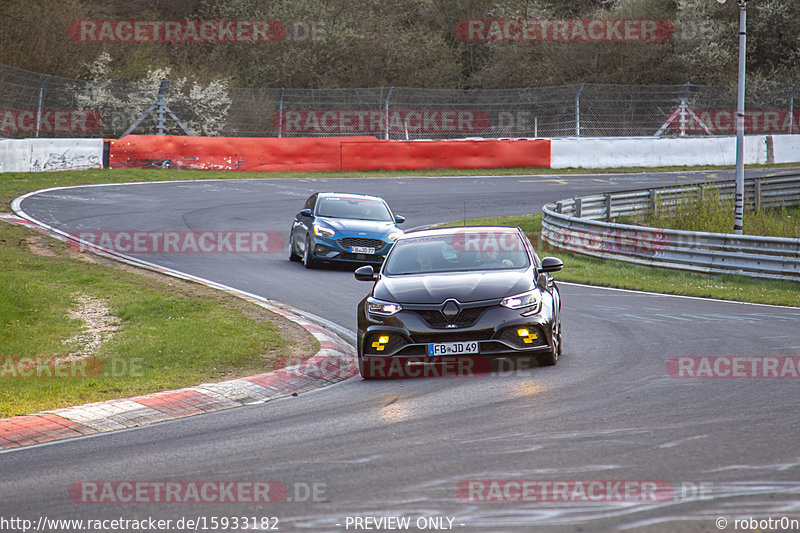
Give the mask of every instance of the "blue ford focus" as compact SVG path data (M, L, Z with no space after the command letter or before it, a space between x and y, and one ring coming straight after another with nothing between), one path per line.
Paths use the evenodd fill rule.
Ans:
M366 264L381 264L392 245L403 233L396 225L405 221L403 216L395 216L382 198L363 195L331 193L316 193L307 199L303 209L297 214L291 228L289 240L289 258L293 261L302 261L307 268L312 268L320 262L344 262Z

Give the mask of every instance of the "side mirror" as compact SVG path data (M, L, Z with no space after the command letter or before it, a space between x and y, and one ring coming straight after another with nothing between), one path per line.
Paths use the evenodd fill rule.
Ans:
M404 216L397 215L396 217L395 215L395 221L397 224L401 224L406 221Z
M554 272L562 270L563 266L563 262L559 259L554 257L546 257L542 259L541 264L540 272Z
M377 275L372 265L366 265L355 269L354 274L355 278L360 281L374 281L377 279Z
M303 216L307 217L311 217L313 216L312 211L311 209L303 209L300 211L300 215Z

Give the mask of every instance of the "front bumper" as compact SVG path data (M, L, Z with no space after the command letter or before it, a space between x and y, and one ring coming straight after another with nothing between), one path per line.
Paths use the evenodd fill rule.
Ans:
M530 359L538 353L552 349L552 314L548 308L538 313L526 316L519 310L508 309L496 304L478 305L461 310L468 318L450 323L436 319L436 315L421 306L414 308L405 307L399 314L389 317L369 317L363 313L363 327L359 328L359 353L362 366L368 366L377 376L394 377L413 375L462 375L487 371L496 367L496 361L511 358ZM431 345L450 342L477 343L479 353L473 354L431 356ZM361 307L360 314L366 311Z
M390 250L393 243L381 241L380 245L375 247L375 254L353 253L350 248L345 248L337 241L343 237L332 238L315 236L312 252L313 259L320 261L342 262L355 263L381 264Z

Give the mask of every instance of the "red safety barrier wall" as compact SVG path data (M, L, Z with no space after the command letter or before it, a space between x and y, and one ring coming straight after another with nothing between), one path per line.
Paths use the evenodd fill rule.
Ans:
M459 169L537 167L550 168L550 140L463 140L441 141L383 141L363 142L348 140L342 140L342 170L379 170L453 168Z
M550 168L550 140L469 140L447 141L384 141L371 137L264 138L202 137L131 135L118 140L109 140L108 164L112 168L146 168L161 167L189 169L278 172L283 171L318 171L400 169L534 167Z
M118 140L110 140L109 155L110 168L140 168L163 167L182 169L279 172L284 171L322 171L341 170L341 143L343 138L330 137L308 138L285 138L199 137L143 135L130 135ZM347 140L359 139L376 141L374 137L355 137Z

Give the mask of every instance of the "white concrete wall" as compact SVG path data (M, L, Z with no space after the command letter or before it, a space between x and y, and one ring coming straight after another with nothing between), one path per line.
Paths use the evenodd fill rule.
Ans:
M91 168L102 168L103 144L103 139L7 139L0 141L0 172L18 172L39 171L72 170Z
M712 165L734 165L736 153L736 137L710 137L708 138L582 138L552 139L551 144L551 168L606 168L626 166L639 167ZM779 146L775 144L775 161L767 161L767 141L765 135L745 136L744 164L757 164L800 161L799 140L781 140ZM800 140L800 135L772 136L775 141L782 137L793 137Z
M800 135L772 135L774 155L774 163L783 163L800 162Z

